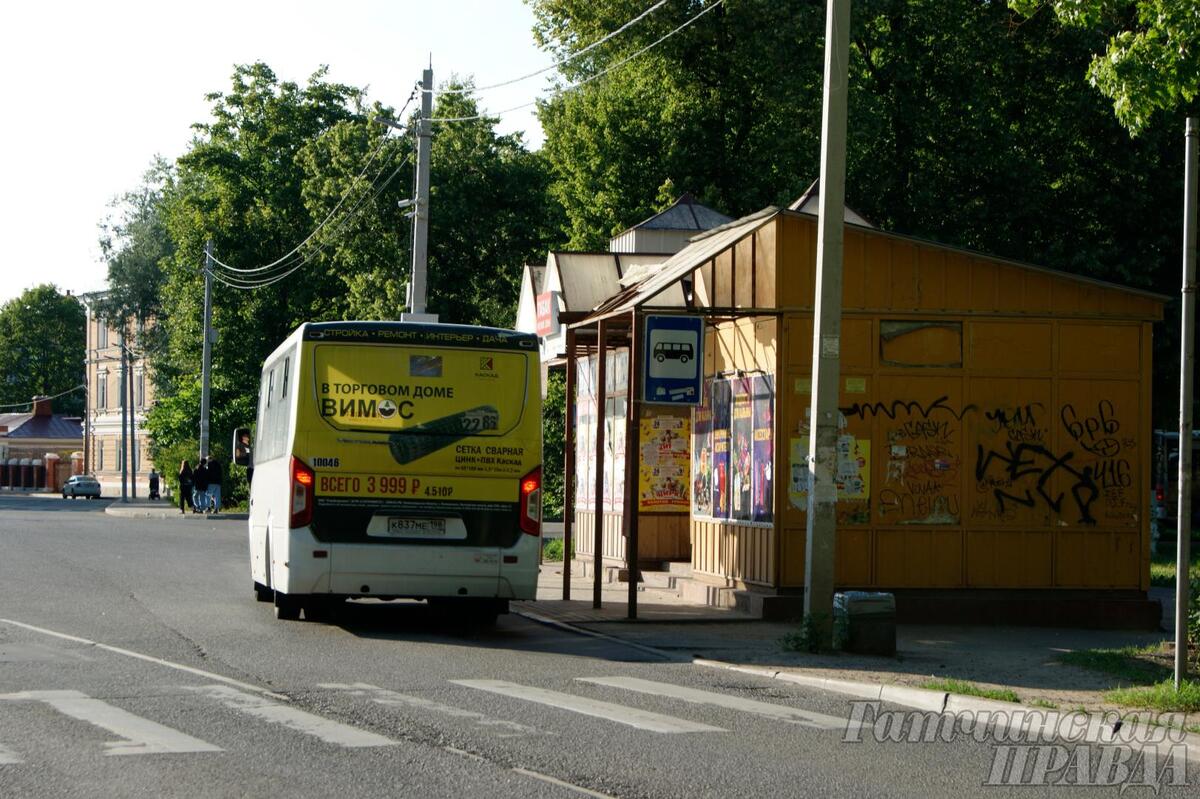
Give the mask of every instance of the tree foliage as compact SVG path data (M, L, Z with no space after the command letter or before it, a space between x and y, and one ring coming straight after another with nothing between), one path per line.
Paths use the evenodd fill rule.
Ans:
M213 323L219 337L213 348L211 432L214 443L254 417L259 373L265 357L301 322L351 318L394 319L405 309L412 229L398 202L411 196L413 136L388 136L378 117L393 117L394 109L369 102L362 89L330 82L321 69L304 85L279 80L265 63L236 66L229 91L209 95L211 119L194 125L194 141L172 168L153 172L163 179L124 198L122 226L113 225L110 266L113 294L129 307L153 310L161 335L151 350L158 398L147 422L159 453L177 455L180 444L198 438L204 246L211 239L216 259L239 270L284 262L256 274L282 277L272 285L245 290L214 282ZM555 226L540 158L524 149L519 137L496 135L494 119L482 118L435 127L432 160L429 308L448 322L511 325L522 263L541 254ZM439 101L436 116L474 116L477 108L469 95L447 95ZM157 238L141 233L164 231L166 248L133 246ZM238 283L223 266L215 274ZM142 249L161 254L157 259L142 256ZM142 268L158 272L143 280ZM153 285L152 298L138 292ZM287 265L300 267L284 278Z
M859 0L852 10L847 202L880 227L1018 259L1144 286L1167 286L1159 274L1166 254L1177 252L1177 226L1159 210L1177 195L1179 156L1167 130L1151 127L1133 144L1110 115L1102 98L1078 79L1104 37L1091 30L1065 29L1046 14L1024 21L1002 4L971 0ZM735 217L796 198L817 175L825 3L728 0L688 28L608 75L550 100L541 109L554 192L566 209L572 246L599 247L612 232L654 212L659 188L668 182ZM645 6L637 0L532 0L541 41L559 55L575 52ZM697 2L673 1L631 30L569 65L561 77L569 83L594 74L659 38L698 10Z
M144 330L147 322L159 313L164 262L172 256L174 248L161 214L163 193L171 189L174 178L172 164L156 157L144 175L142 185L113 201L113 214L102 223L100 241L102 256L107 263L109 290L95 302L95 313L115 325L127 322L134 331Z
M610 235L656 211L659 190L667 180L711 205L735 214L797 197L811 180L817 157L822 53L813 45L823 25L823 3L729 0L689 27L605 77L554 97L539 108L546 139L544 149L554 176L552 191L567 212L569 246L586 249L604 247ZM560 57L571 54L643 11L643 0L532 0L538 41ZM564 84L580 81L647 46L698 12L698 3L675 0L602 47L566 65L561 74Z
M1116 118L1135 136L1150 126L1157 112L1183 108L1194 114L1200 91L1200 3L1195 0L1008 0L1011 7L1028 17L1048 6L1065 26L1111 31L1105 52L1094 56L1087 70L1088 80L1111 100Z
M73 296L61 294L54 285L44 284L28 290L0 307L0 405L27 403L36 395L52 396L76 388L84 383L85 322L86 314L80 302ZM81 416L85 407L85 394L77 391L55 399L52 404L56 412Z

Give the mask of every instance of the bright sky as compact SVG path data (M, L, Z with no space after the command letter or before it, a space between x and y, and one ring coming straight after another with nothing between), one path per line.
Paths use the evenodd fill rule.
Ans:
M75 293L103 288L106 270L99 258L98 227L113 197L135 187L155 154L172 159L182 154L191 137L190 124L209 119L205 93L228 90L233 64L263 61L282 79L303 83L322 64L330 65L329 79L368 89L370 98L400 108L432 55L435 83L455 75L474 76L480 86L522 75L549 64L553 58L535 47L531 32L534 17L522 0L288 0L209 0L197 5L166 0L66 0L7 4L0 46L0 73L6 78L5 114L0 126L0 173L5 185L0 197L0 229L5 246L0 303L44 281ZM481 96L482 107L494 112L530 101L545 85L545 75ZM538 148L543 134L531 108L503 116L500 132L524 131L528 143Z

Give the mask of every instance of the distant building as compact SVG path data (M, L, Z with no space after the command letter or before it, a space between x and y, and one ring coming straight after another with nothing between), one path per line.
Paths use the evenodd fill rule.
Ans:
M609 250L615 253L642 253L653 252L673 254L684 248L692 237L706 231L733 221L731 217L698 203L690 193L685 193L668 208L625 230L610 239Z
M82 296L87 311L86 362L87 408L85 412L84 470L95 475L100 482L105 495L119 495L121 489L122 441L122 405L129 402L129 387L127 383L122 397L120 332L96 315L96 301L104 297L102 292ZM152 465L148 456L148 438L143 432L146 413L154 402L154 389L144 354L135 349L135 342L128 335L125 342L131 357L126 366L132 385L133 400L130 406L134 422L133 444L134 466L130 474L136 484L138 496L144 496L148 490L148 475Z
M53 413L51 400L46 397L33 397L30 411L19 413L0 413L0 488L49 488L55 491L72 471L72 454L80 461L79 451L84 443L80 418Z
M538 334L542 364L560 364L565 350L560 326L583 317L595 307L638 280L687 245L689 238L733 220L724 214L697 203L692 195L685 193L667 209L625 230L610 239L608 252L550 251L544 265L528 265L523 269L516 324L516 329Z

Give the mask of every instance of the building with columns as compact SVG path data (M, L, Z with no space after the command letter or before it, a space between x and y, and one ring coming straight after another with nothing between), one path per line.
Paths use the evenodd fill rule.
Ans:
M87 406L84 421L84 470L97 476L105 496L121 496L122 462L126 452L122 429L122 406L130 408L133 419L132 463L125 461L131 478L130 491L140 497L148 494L148 476L152 465L148 456L148 438L143 432L147 410L153 405L154 393L151 377L144 354L138 349L135 336L127 329L125 342L127 357L124 363L129 383L122 383L122 338L119 330L97 316L95 303L105 295L100 292L81 296L87 312L86 365Z

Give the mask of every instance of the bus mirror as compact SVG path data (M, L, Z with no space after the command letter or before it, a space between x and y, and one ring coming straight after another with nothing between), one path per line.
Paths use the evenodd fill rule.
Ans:
M234 431L232 448L234 463L240 466L247 467L252 466L252 456L251 433L250 428L239 428Z

